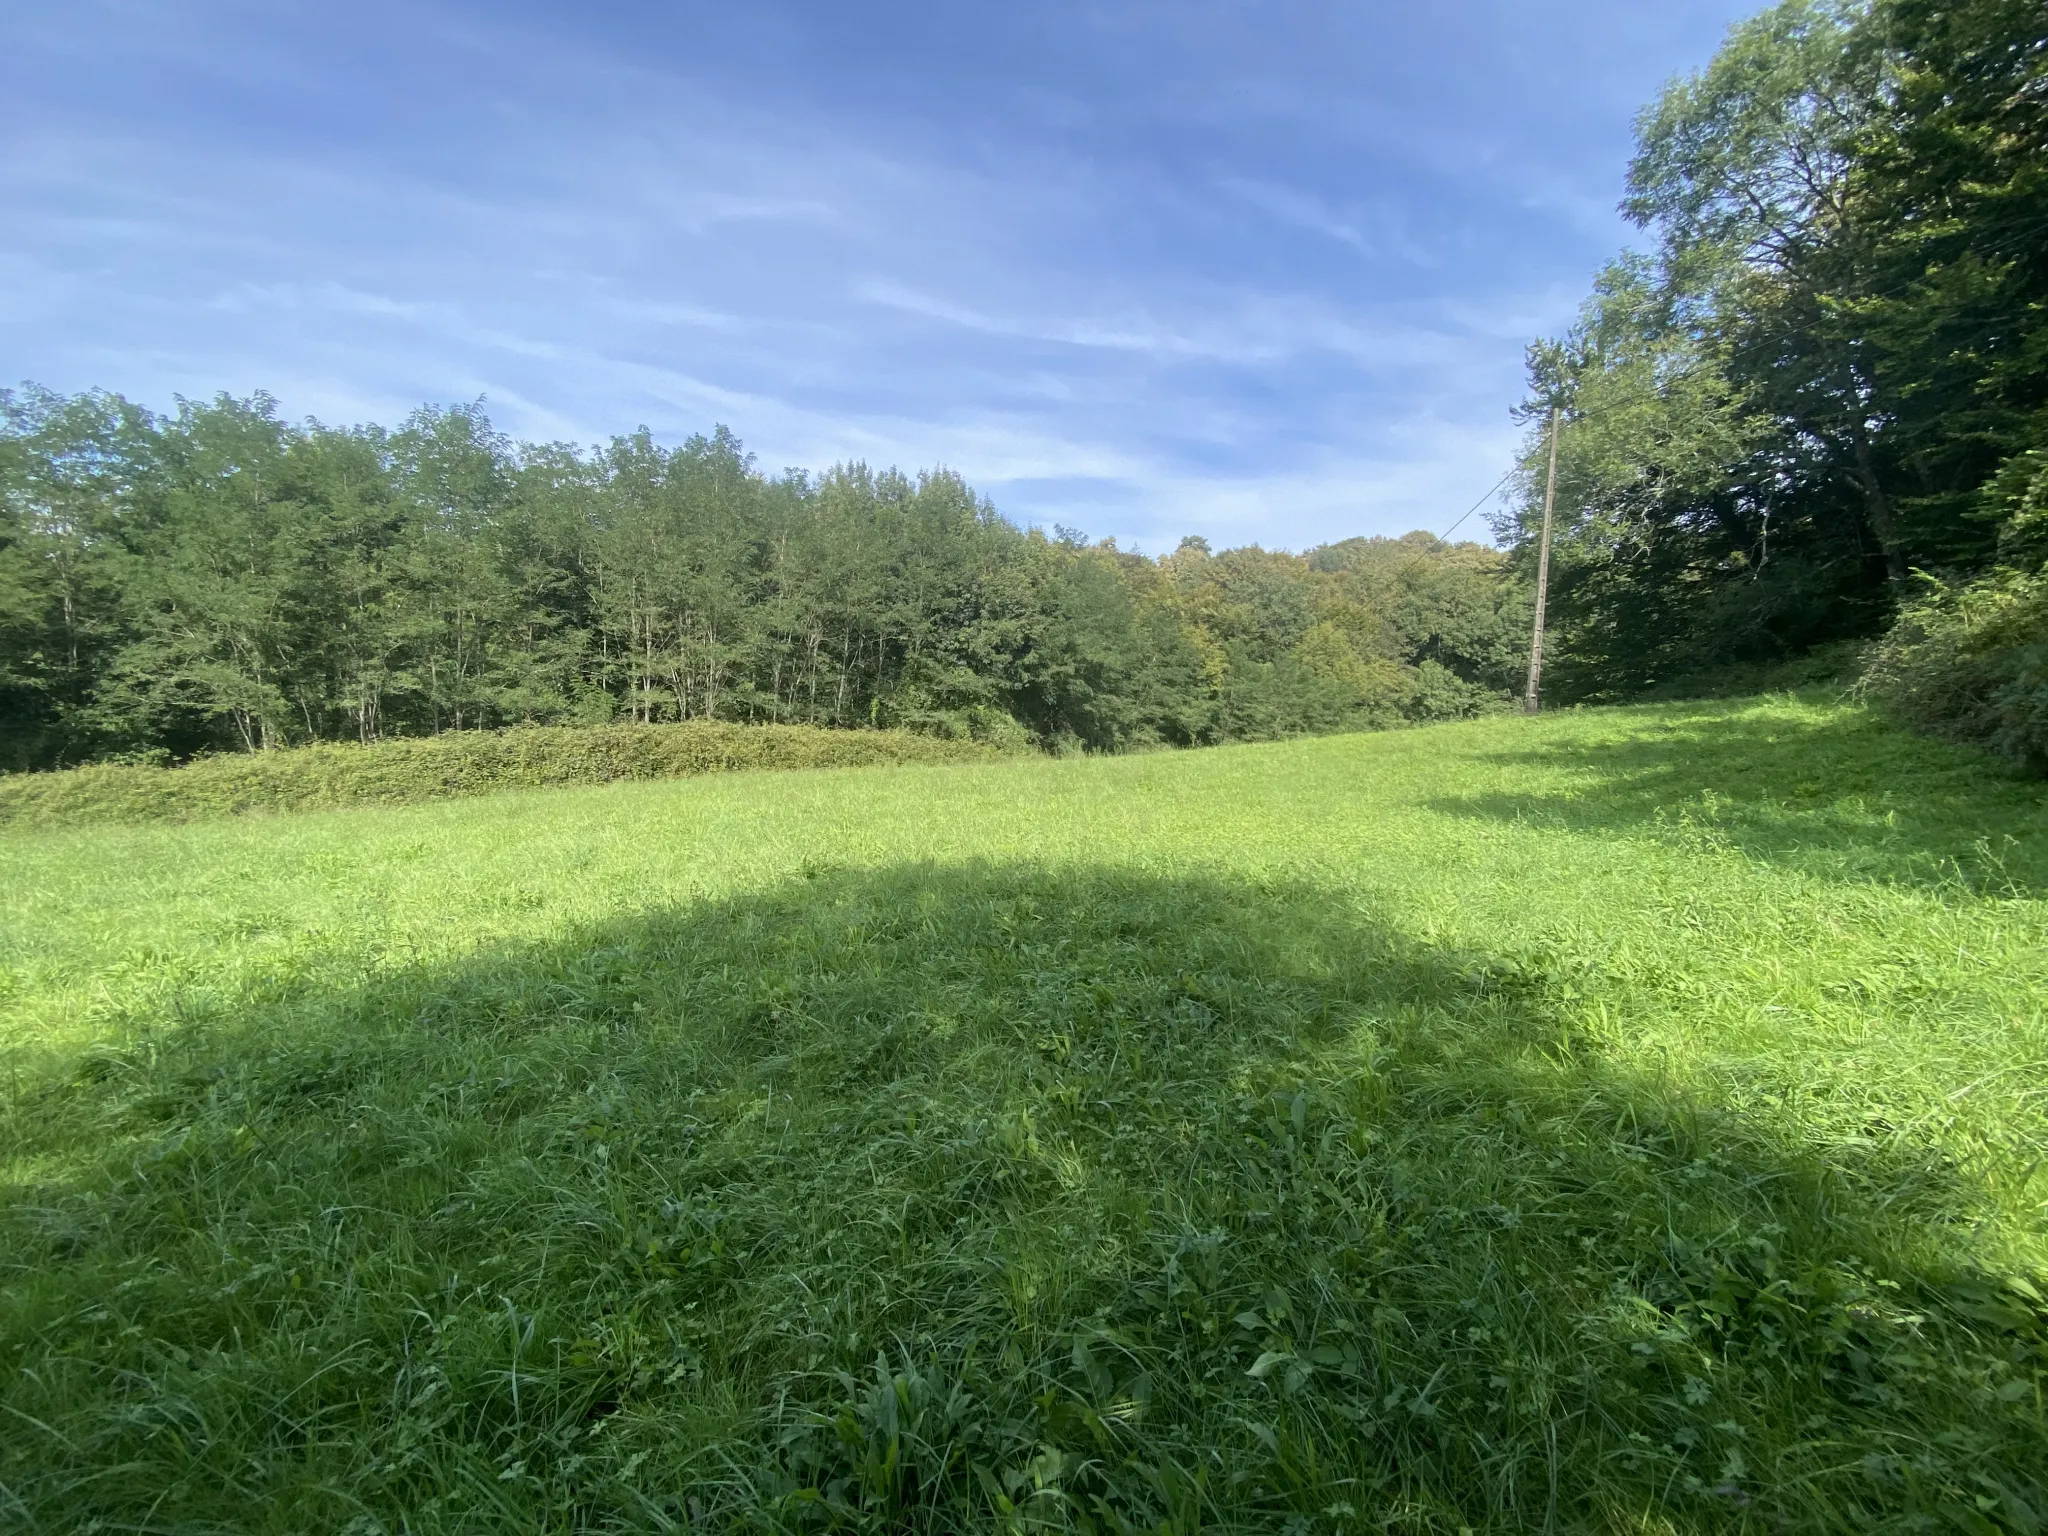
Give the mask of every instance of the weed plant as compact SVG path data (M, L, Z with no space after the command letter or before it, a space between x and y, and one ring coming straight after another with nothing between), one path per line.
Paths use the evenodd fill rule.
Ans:
M1846 706L1790 697L1514 719L1190 754L714 778L180 827L12 834L1 845L0 1028L8 1045L0 1267L0 1524L16 1532L999 1531L2037 1531L2048 1514L2043 1143L2048 847L2043 791Z
M680 724L518 728L389 740L370 745L328 744L261 753L209 756L176 768L142 764L97 765L55 772L0 775L0 824L47 827L115 822L192 821L257 811L324 809L363 803L406 804L534 787L672 778L747 770L986 760L998 752L974 741L895 731L857 731L693 721Z

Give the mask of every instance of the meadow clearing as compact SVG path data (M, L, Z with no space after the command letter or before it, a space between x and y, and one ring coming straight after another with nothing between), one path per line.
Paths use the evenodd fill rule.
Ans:
M1139 756L752 774L203 823L0 833L0 1420L0 1527L12 1531L1086 1530L1091 1531L2039 1531L2048 1520L2048 900L2048 792L1830 698L1779 695Z

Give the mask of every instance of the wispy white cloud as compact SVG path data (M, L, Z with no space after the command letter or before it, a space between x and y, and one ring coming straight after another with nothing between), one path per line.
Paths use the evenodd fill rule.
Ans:
M592 441L643 423L670 439L724 421L769 465L869 462L957 467L1014 514L1160 545L1186 531L1288 547L1455 516L1511 456L1523 341L1564 323L1617 228L1612 214L1627 105L1524 87L1563 57L1506 0L1485 0L1485 25L1414 8L1309 6L1255 17L1230 4L964 12L939 29L883 6L858 18L788 0L717 12L613 6L576 15L448 0L343 13L232 0L81 1L0 27L1 89L16 103L0 144L0 354L57 388L109 385L149 401L267 387L293 415L393 419L421 400L485 398L502 425L524 437ZM1687 62L1676 26L1604 0L1565 28L1577 47L1616 15L1637 49L1667 49L1637 90ZM1672 0L1709 42L1731 0ZM406 50L371 45L402 26Z
M1406 306L1437 311L1433 318L1405 318L1368 304L1341 307L1311 295L1247 291L1196 291L1182 296L1178 314L1165 318L1150 312L1090 314L1074 317L993 314L885 279L869 279L855 290L863 301L984 335L1137 355L1167 361L1211 362L1250 366L1282 363L1309 353L1324 353L1379 367L1426 367L1453 361L1474 337L1487 337L1494 323L1483 311L1450 305Z
M1289 187L1236 176L1218 178L1219 190L1282 222L1348 246L1363 256L1380 255L1383 246L1367 237L1357 224L1337 215L1323 200Z
M872 279L859 285L856 295L865 302L987 335L1048 343L1077 348L1153 356L1241 361L1272 352L1248 354L1242 349L1222 347L1217 341L1160 325L1147 315L1091 316L1072 318L1033 318L997 316L925 293L887 279Z

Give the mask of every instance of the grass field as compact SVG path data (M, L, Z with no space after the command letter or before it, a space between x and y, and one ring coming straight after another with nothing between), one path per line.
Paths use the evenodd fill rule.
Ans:
M1 839L0 1529L23 1532L774 1530L2039 1532L2048 1520L2048 795L1945 747L1890 732L1851 706L1783 696L1129 758L732 776L191 826L10 833Z

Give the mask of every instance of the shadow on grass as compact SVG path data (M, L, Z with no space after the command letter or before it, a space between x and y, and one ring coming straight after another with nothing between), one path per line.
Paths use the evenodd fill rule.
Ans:
M383 978L353 994L260 996L13 1092L0 1236L1 1504L12 1530L460 1531L665 1529L1542 1530L2033 1528L2042 1510L2044 1313L2026 1278L1992 1274L1975 1250L1982 1195L1932 1148L1824 1147L1612 1064L1545 976L1418 944L1319 888L984 865L814 872L783 888Z
M1517 767L1560 770L1572 776L1549 792L1445 797L1431 806L1445 813L1556 826L1579 832L1657 836L1687 845L1728 845L1754 857L1827 875L1956 890L1965 894L2037 897L2048 891L2048 805L2039 786L1979 754L1901 731L1860 710L1800 713L1740 705L1676 707L1618 739L1568 741L1495 756Z

